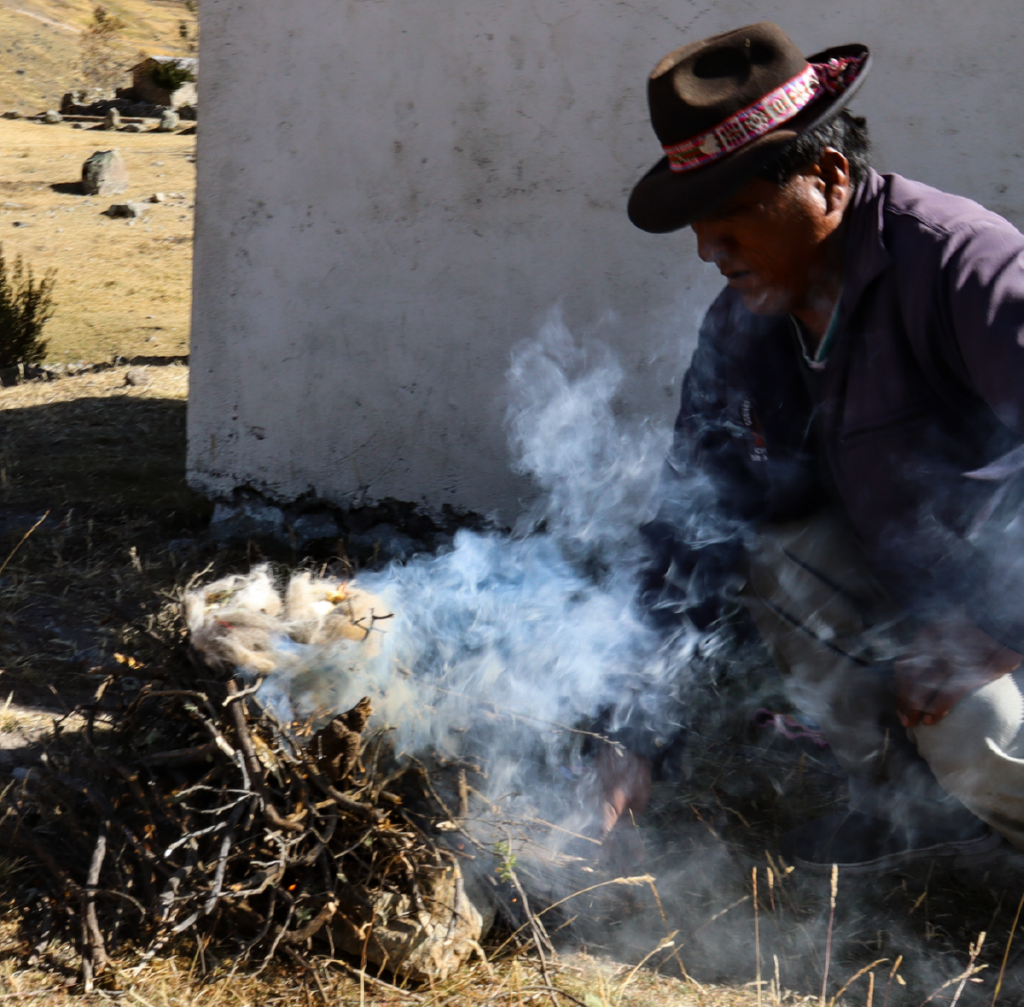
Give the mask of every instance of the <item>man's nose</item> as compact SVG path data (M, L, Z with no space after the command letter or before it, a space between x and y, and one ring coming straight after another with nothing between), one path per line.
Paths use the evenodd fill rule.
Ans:
M698 256L702 261L710 263L719 263L727 254L727 243L722 235L718 234L711 228L697 224L694 224L693 229L697 239Z

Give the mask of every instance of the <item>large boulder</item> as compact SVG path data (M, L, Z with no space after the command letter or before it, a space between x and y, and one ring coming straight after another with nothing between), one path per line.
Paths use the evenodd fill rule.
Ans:
M129 175L125 162L117 149L105 151L97 151L86 160L82 169L82 190L84 194L101 196L118 194L126 191L129 184Z
M58 124L63 121L63 117L61 113L53 109L50 109L45 112L43 116L43 121L48 124Z

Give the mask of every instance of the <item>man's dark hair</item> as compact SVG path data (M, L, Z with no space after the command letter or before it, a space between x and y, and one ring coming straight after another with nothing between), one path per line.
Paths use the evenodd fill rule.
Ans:
M817 163L826 148L830 147L843 153L849 161L849 171L852 188L856 189L866 176L869 165L870 146L866 118L852 115L846 108L828 122L804 133L757 173L757 177L783 185L801 170Z

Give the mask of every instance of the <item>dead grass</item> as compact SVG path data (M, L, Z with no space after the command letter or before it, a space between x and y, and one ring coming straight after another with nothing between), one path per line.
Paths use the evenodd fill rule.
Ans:
M80 63L79 34L89 22L94 4L93 0L5 0L0 6L0 112L12 109L32 113L59 106L62 94L82 86L78 75ZM178 31L179 20L190 17L179 0L105 0L104 6L125 21L124 48L127 58L140 51L150 54L186 55Z
M48 108L59 108L61 95L75 87L76 77L73 63L78 51L78 31L48 23L5 4L0 9L0 113L9 109L32 113Z
M19 965L19 956L32 951L26 946L16 918L7 917L0 934L0 997L16 994L15 1001L59 1006L119 1001L147 1007L261 1007L274 1003L310 1007L314 1004L444 1007L483 1007L488 1004L510 1007L553 1003L545 989L536 962L516 955L490 965L473 964L431 989L397 991L354 978L346 968L327 959L315 959L316 977L293 968L273 968L258 977L235 972L221 959L215 946L194 947L189 955L155 960L137 979L127 975L132 959L120 961L121 971L105 989L83 996L80 987L62 985L74 977L60 975L58 962L74 959L74 950L55 941L47 944L39 955L58 967L48 969ZM586 1007L752 1007L757 1001L755 990L679 981L647 970L626 981L630 967L582 953L563 956L549 969L556 989L570 995L556 998L558 1005L582 1004ZM804 1002L804 998L789 993L779 1001L785 1004Z
M114 354L167 356L187 353L191 281L195 137L149 133L134 134L72 129L68 124L49 126L29 122L0 120L0 240L9 259L21 254L38 275L49 268L57 269L56 313L46 329L49 361L108 361ZM85 197L68 190L80 179L81 165L95 150L120 148L130 172L131 185L128 193L114 197ZM113 220L102 214L112 203L147 199L155 192L180 194L162 204L151 204L141 219Z
M188 367L172 365L168 366L144 366L137 368L146 374L148 383L142 386L130 386L126 384L127 365L53 381L34 381L0 390L0 411L4 411L79 401L85 399L108 399L114 397L132 400L157 398L186 401L188 392Z
M147 616L158 608L157 592L173 586L188 553L168 550L170 540L185 543L209 518L210 504L190 491L185 482L185 420L187 367L146 367L151 382L142 388L125 386L125 368L0 390L0 556L4 557L45 512L50 515L17 552L0 581L0 690L16 689L15 701L60 707L50 688L54 686L71 706L92 687L88 669L102 666L129 638L143 633Z
M142 389L124 386L125 368L0 390L0 556L5 556L45 510L51 514L16 554L0 580L0 704L13 689L9 740L32 746L52 725L54 714L88 698L112 666L113 654L128 653L158 671L167 649L151 635L176 588L195 571L212 563L211 577L227 569L244 569L258 556L245 549L219 549L201 535L210 508L184 485L184 420L187 367L153 367L151 383ZM31 866L0 858L0 911L7 910L0 936L0 997L61 1005L114 998L145 1007L202 1003L220 1007L278 1003L305 1007L322 998L313 976L275 965L258 978L230 972L231 947L193 946L183 956L155 962L136 980L117 979L124 990L105 989L83 997L78 982L78 950L54 937L42 942ZM747 1007L757 1002L753 988L731 987L701 965L701 935L735 919L744 935L745 920L730 913L707 925L735 897L728 885L691 895L673 890L665 902L690 918L681 957L700 982L680 981L677 962L660 951L648 967L635 973L608 954L611 947L636 963L660 943L666 928L650 901L623 906L625 915L587 939L588 954L579 950L561 957L553 969L554 984L586 1007L698 1005L705 1007ZM431 989L402 995L365 981L363 991L343 965L317 965L328 1000L343 1004L427 1004L463 1007L552 1003L528 949L506 949L490 971L477 964ZM680 855L698 862L705 844L715 842L675 792L664 791L658 818L682 823ZM632 947L625 948L616 932L638 917L647 921ZM122 973L136 962L139 950L126 945L114 950ZM753 978L745 952L731 970L741 984ZM696 795L697 784L682 794L700 802L698 811L708 817L709 798ZM651 849L652 864L659 870L668 851Z

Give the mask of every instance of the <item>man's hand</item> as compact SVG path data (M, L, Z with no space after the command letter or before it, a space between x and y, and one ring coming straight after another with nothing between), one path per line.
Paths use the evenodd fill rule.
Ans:
M897 711L903 726L912 728L922 724L928 727L938 722L969 692L1017 669L1024 658L1019 654L1000 644L981 630L962 614L954 614L940 625L925 626L917 635L906 656L896 662Z
M620 822L628 825L633 824L630 815L639 817L649 801L652 787L651 772L652 766L650 761L625 750L609 745L603 745L597 760L598 784L601 803L601 838L607 837Z

